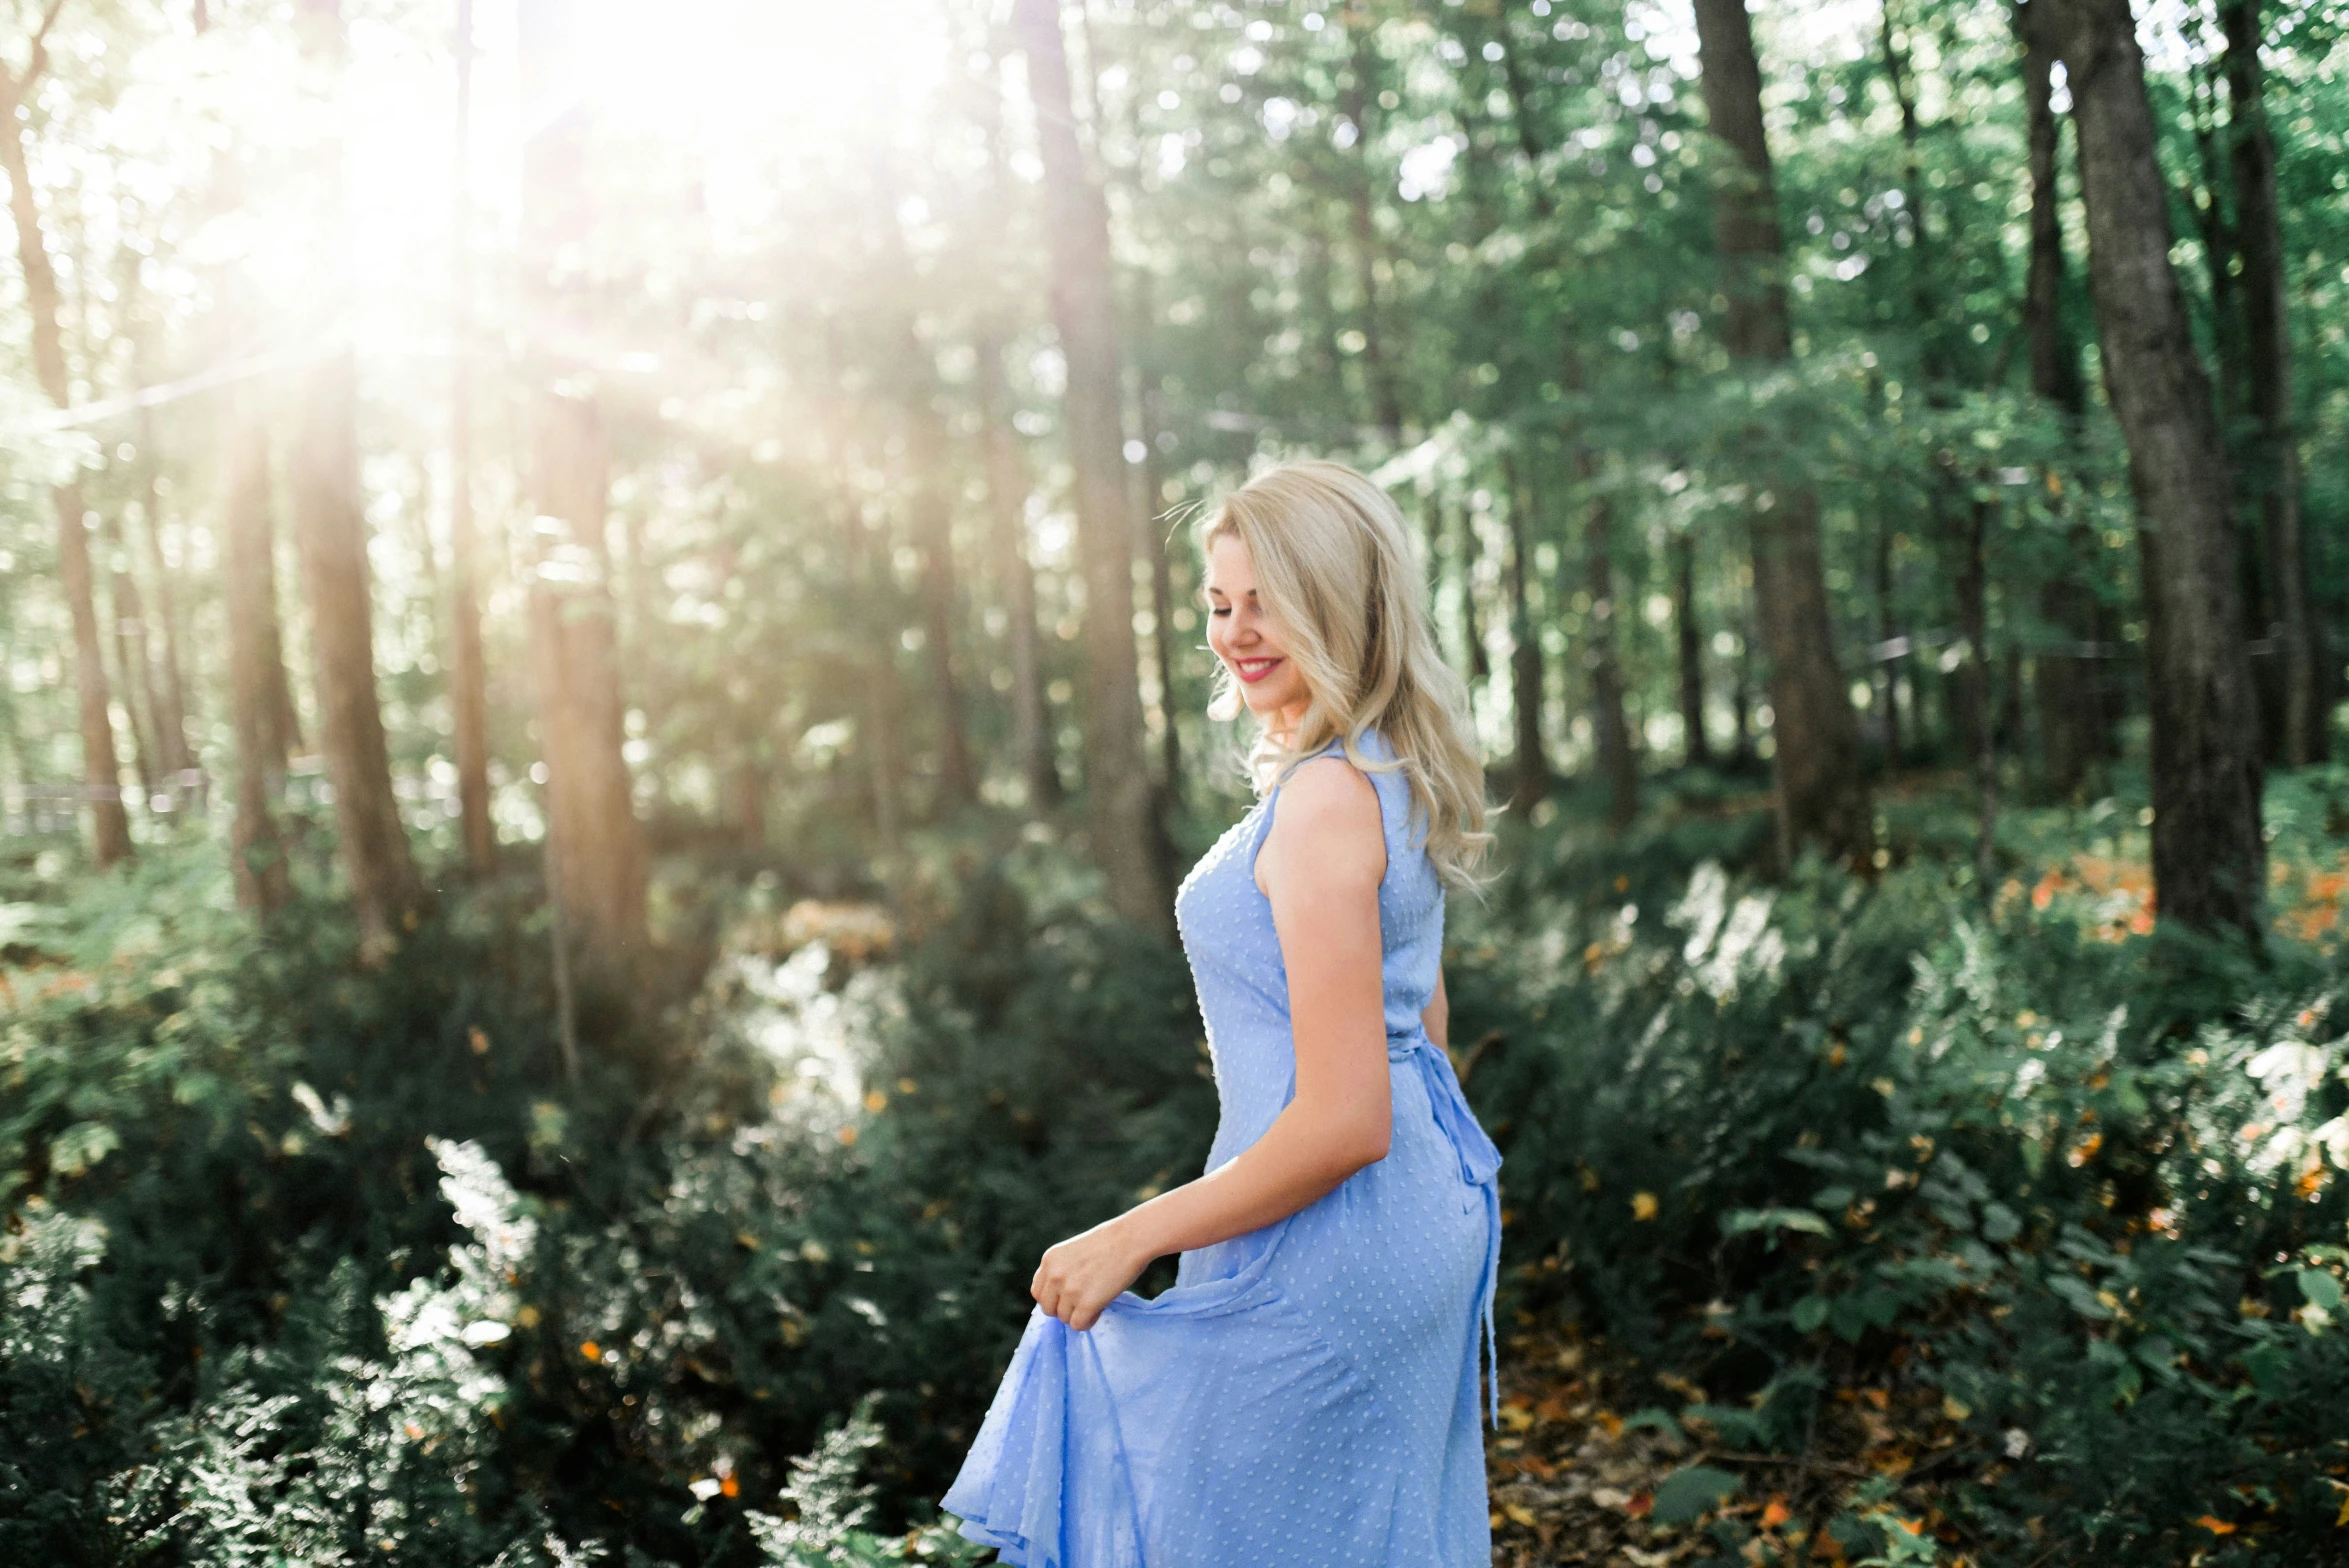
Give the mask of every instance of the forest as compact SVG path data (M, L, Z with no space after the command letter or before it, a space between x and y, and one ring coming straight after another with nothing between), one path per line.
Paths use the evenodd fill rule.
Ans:
M1501 1423L1487 1437L1495 1565L2308 1565L2349 1552L2349 465L2349 6L2326 0L3 0L0 406L0 1563L672 1568L982 1562L938 1506L1022 1330L1042 1249L1199 1173L1217 1103L1172 891L1251 800L1243 721L1215 722L1196 526L1253 471L1313 455L1371 474L1412 524L1444 655L1468 682L1500 838L1491 893L1449 900L1444 960L1455 1070L1502 1153Z

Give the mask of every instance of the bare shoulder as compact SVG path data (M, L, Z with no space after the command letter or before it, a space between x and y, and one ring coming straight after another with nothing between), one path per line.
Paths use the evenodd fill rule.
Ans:
M1374 888L1385 875L1386 848L1379 797L1370 778L1340 755L1326 755L1302 763L1288 776L1273 807L1273 820L1255 870L1258 886L1270 896L1273 880L1302 880L1334 891L1366 882Z

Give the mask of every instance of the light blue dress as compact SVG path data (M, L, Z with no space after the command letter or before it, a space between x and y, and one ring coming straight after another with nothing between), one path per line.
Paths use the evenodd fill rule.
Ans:
M1381 806L1389 863L1378 894L1393 1127L1388 1155L1291 1217L1179 1257L1178 1283L1152 1300L1125 1291L1081 1334L1037 1307L943 1508L962 1518L961 1534L1028 1568L1488 1568L1492 1550L1479 1415L1479 1338L1495 1354L1492 1307L1499 1249L1498 1153L1467 1107L1452 1067L1420 1022L1438 981L1444 891L1415 831L1402 772L1369 772ZM1221 1112L1208 1170L1250 1147L1295 1094L1295 1062L1285 972L1268 901L1254 883L1255 856L1270 826L1278 785L1194 867L1176 895L1177 919L1207 1029ZM1366 757L1393 755L1374 730L1356 743ZM1489 1408L1498 1415L1497 1358Z

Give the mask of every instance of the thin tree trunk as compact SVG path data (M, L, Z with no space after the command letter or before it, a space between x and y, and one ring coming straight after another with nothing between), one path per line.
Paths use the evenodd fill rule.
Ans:
M1464 666L1472 691L1479 688L1490 679L1492 672L1489 650L1486 646L1477 597L1477 569L1482 553L1482 541L1473 507L1463 503L1457 509L1458 568L1459 572L1462 634L1464 642Z
M1703 657L1704 640L1698 623L1695 599L1695 541L1692 533L1683 530L1672 537L1673 599L1678 665L1678 695L1684 735L1684 761L1688 767L1709 767L1713 760L1705 723Z
M2086 523L2076 520L2066 530L2066 564L2041 587L2040 613L2067 646L2042 650L2033 663L2045 787L2058 798L2071 799L2080 790L2092 763L2109 752L2112 721L2098 659L2098 600L2091 583L2098 543ZM2024 311L2032 390L2059 413L2074 436L2087 403L2076 347L2063 323L2060 303L2066 265L2058 183L2060 128L2052 108L2052 54L2019 23L2024 50L2022 62L2030 188L2030 246ZM2057 505L2066 507L2060 478L2052 469L2044 477Z
M327 357L305 375L289 476L294 527L308 606L320 739L333 789L339 849L366 954L380 960L413 916L420 894L392 781L373 654L371 593L355 431L355 368L347 351Z
M1971 733L1967 736L1978 789L1978 814L1975 865L1978 895L1987 902L1994 890L1995 828L1998 808L1995 717L1988 648L1986 536L1990 505L1977 499L1965 507L1954 584L1962 631L1969 644L1964 676Z
M2293 385L2287 274L2281 231L2274 144L2264 104L2264 74L2259 54L2262 33L2259 0L2226 0L2219 9L2227 40L2225 72L2229 87L2229 152L2241 262L2249 411L2255 425L2247 477L2261 517L2283 677L2283 758L2298 767L2323 759L2328 750L2327 717L2318 689L2317 638L2309 600Z
M649 942L646 920L647 867L642 832L634 814L617 655L616 614L606 542L608 461L601 413L594 400L542 388L536 395L532 474L537 513L561 526L540 534L541 555L529 595L529 622L549 814L549 854L564 923L594 963L625 969L643 954Z
M487 727L486 667L476 575L477 549L473 486L472 379L472 198L470 174L473 37L473 0L458 0L454 49L458 73L452 184L452 356L450 395L450 456L451 478L450 551L451 639L449 678L461 835L468 869L478 878L495 870L497 847L491 812Z
M153 815L153 803L163 788L164 776L148 674L147 625L142 601L131 566L119 516L110 510L99 515L99 541L107 558L108 600L116 659L116 686L131 729L135 772L140 781L142 805Z
M1133 527L1126 493L1116 304L1103 196L1084 165L1073 122L1058 0L1017 0L1012 20L1023 41L1038 123L1053 277L1053 312L1067 369L1064 421L1072 466L1084 587L1087 679L1085 780L1094 859L1106 874L1111 905L1128 918L1162 932L1171 930L1170 900L1153 852L1152 792L1143 754L1134 632Z
M1609 830L1620 833L1632 823L1638 810L1638 765L1625 715L1625 694L1617 641L1612 554L1613 514L1611 497L1596 492L1588 497L1585 521L1586 588L1592 600L1587 657L1591 683L1591 708L1599 771L1609 792ZM1594 486L1599 478L1596 456L1584 448L1576 454L1577 477L1586 488Z
M830 411L823 425L825 467L833 479L828 491L844 545L845 576L854 602L863 607L855 620L871 663L855 674L862 697L858 738L875 840L883 856L894 856L900 845L903 764L898 739L899 684L896 663L900 621L885 513L878 527L868 524L862 502L849 477L853 453L845 418L847 406L841 371L844 359L837 318L826 316L822 326L825 405Z
M1893 560L1895 528L1891 518L1879 518L1874 539L1873 561L1878 641L1881 646L1877 666L1877 685L1882 706L1887 769L1898 770L1905 756L1898 684L1898 663Z
M1515 740L1514 780L1510 805L1523 816L1551 793L1553 778L1544 745L1542 727L1545 692L1545 661L1531 613L1531 492L1516 458L1505 458L1510 555L1507 565L1510 601L1511 693Z
M151 687L154 697L162 763L171 775L169 783L176 796L198 765L188 734L192 718L181 650L183 638L174 577L166 562L162 545L164 523L158 479L160 459L151 410L141 409L140 425L142 544L156 609L147 641Z
M2225 450L2169 253L2171 240L2152 117L2128 0L2029 0L2026 25L2067 66L2090 240L2090 275L2108 391L2127 443L2144 561L2153 798L2153 869L2161 919L2192 929L2239 929L2255 946L2261 940L2265 853L2260 818L2261 769L2244 648Z
M380 962L413 919L421 896L393 786L374 663L367 521L361 493L354 358L347 347L315 360L302 374L288 476L293 528L307 605L320 741L333 791L339 851L361 937L362 955ZM338 0L302 0L298 14L305 54L339 76L346 45ZM340 234L344 196L339 138L329 136L314 155L329 237ZM350 283L334 260L326 260L323 297L330 312L348 308Z
M239 904L265 919L283 907L291 896L286 857L272 810L283 783L286 754L276 705L284 683L278 627L267 437L250 389L230 389L221 428L226 477L223 571L229 638L230 713L235 747L235 788L230 860Z
M1780 853L1789 860L1803 844L1815 843L1832 855L1864 864L1872 841L1871 814L1860 770L1857 728L1833 647L1815 494L1799 477L1772 475L1758 450L1756 482L1766 484L1750 518L1755 606L1768 660ZM1760 72L1743 0L1696 0L1704 98L1711 130L1729 151L1715 191L1715 233L1728 303L1722 338L1733 360L1753 367L1791 359L1791 333L1783 269L1783 246L1760 100Z
M909 518L919 564L925 652L938 724L940 768L934 815L945 817L977 800L977 786L966 733L959 679L953 654L955 579L952 551L949 437L943 413L938 406L935 368L909 314L899 326L903 411L908 426L907 459L915 486Z
M1354 129L1347 191L1352 249L1361 301L1362 362L1376 422L1390 446L1399 440L1403 423L1402 398L1384 339L1376 273L1379 257L1369 143L1372 135L1370 116L1378 57L1372 40L1376 22L1361 5L1350 5L1344 15L1352 46L1349 74L1340 90L1340 112Z
M1153 625L1152 646L1162 719L1160 770L1164 796L1159 821L1181 806L1184 795L1184 777L1174 684L1172 571L1164 516L1166 483L1160 439L1164 426L1163 393L1159 377L1145 369L1139 394L1140 434L1146 453L1137 473L1143 497L1137 514L1142 533L1139 543L1149 570ZM1176 848L1169 840L1162 845L1162 856L1171 856ZM1171 878L1180 874L1170 863L1167 873Z
M50 494L58 521L59 573L74 633L78 717L83 750L85 798L91 811L94 861L102 870L134 854L122 797L84 505L77 484L55 486ZM0 137L0 173L6 173L31 325L34 369L44 392L60 410L71 408L71 388L62 345L59 292L28 171L29 123L23 114L31 88L46 69L45 37L62 2L55 0L34 35L29 62L20 76L0 67L0 113L6 114L10 131Z
M1000 592L1007 617L1007 638L1012 680L1013 745L1032 811L1047 812L1059 806L1065 795L1055 760L1039 654L1034 576L1027 554L1026 506L1032 485L1009 410L1009 394L1002 368L1003 341L991 332L982 334L977 349L976 392L986 445L986 472L995 531L994 551Z

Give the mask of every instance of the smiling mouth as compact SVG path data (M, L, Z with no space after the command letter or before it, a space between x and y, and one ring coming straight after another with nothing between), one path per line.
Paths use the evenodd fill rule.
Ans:
M1261 679L1283 661L1279 658L1235 659L1234 670L1243 681L1253 683Z

